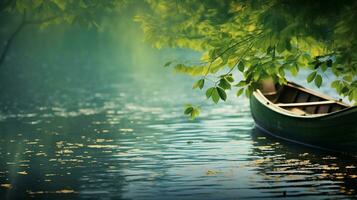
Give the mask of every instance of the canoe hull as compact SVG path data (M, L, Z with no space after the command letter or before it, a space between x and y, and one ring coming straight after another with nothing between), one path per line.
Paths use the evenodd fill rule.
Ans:
M269 103L262 101L256 92L250 97L250 106L252 115L258 128L262 129L266 132L278 138L305 145L322 149L341 152L350 154L357 155L357 108L354 107L341 111L322 116L314 117L295 117L291 115L287 115L283 113L277 112L269 106Z

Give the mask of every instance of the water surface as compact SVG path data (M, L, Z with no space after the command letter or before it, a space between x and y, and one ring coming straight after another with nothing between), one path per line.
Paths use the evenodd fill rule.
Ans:
M37 97L1 102L0 129L0 199L151 199L274 199L279 198L302 199L348 199L357 197L357 159L314 150L286 143L266 136L256 129L249 110L249 101L245 98L233 98L225 104L214 105L203 101L202 94L190 90L191 82L179 76L146 73L140 74L127 73L121 75L116 82L106 85L97 85L73 89L67 88L47 96ZM183 105L188 102L202 104L203 112L200 118L195 121L187 120L182 113Z

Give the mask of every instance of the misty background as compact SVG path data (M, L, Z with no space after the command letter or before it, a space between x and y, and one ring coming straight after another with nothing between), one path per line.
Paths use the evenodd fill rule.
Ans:
M53 96L67 95L77 95L76 89L90 90L99 86L114 84L121 79L123 74L155 74L156 77L173 75L162 67L165 62L174 59L185 59L198 54L184 49L155 49L149 44L144 41L144 36L139 24L134 21L134 8L127 8L119 13L104 17L99 29L85 27L77 25L53 25L43 28L39 26L33 25L24 28L15 39L2 66L0 66L0 89L2 109L6 112L6 107L25 105L34 102L50 103ZM20 22L20 17L1 13L0 20L0 41L4 44L9 36Z

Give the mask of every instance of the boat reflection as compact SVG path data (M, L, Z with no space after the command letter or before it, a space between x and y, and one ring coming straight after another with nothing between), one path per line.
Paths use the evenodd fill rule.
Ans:
M305 147L288 142L279 140L264 133L256 127L252 131L253 146L251 155L260 158L255 160L253 166L254 166L258 176L263 177L260 181L260 186L254 187L268 195L259 198L274 197L280 197L285 196L290 197L313 196L329 195L332 198L337 198L343 196L356 197L357 181L357 159L354 157L350 157L343 155L335 154Z

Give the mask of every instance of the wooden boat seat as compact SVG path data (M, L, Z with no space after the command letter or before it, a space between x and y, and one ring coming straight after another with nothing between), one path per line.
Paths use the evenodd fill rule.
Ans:
M288 108L289 111L295 114L300 115L306 115L307 113L305 111L298 108L294 108L296 107L289 109Z
M318 115L330 113L338 111L349 107L349 105L343 103L342 101L323 96L319 94L301 87L292 83L289 83L285 85L278 85L274 84L272 80L266 79L268 80L263 81L260 90L264 96L274 104L279 107L297 115Z

